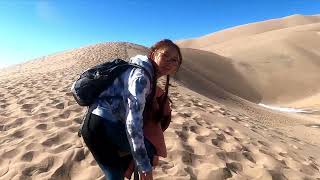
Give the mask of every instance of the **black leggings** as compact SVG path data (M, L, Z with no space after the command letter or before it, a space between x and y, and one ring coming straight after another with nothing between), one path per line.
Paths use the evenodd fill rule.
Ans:
M107 166L123 169L125 171L128 167L129 164L132 159L131 150L127 137L125 128L125 124L118 120L114 121L111 121L91 113L87 113L84 123L81 134L86 144L97 162L102 165ZM156 151L153 145L145 138L145 146L150 160L152 164L153 157ZM128 155L119 157L119 151L124 152L128 152Z

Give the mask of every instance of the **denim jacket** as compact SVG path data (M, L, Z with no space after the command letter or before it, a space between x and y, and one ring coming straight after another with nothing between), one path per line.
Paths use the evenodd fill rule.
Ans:
M151 92L153 79L149 79L150 76L142 68L131 67L114 80L113 84L101 93L95 104L96 108L93 109L92 113L106 119L110 119L110 115L107 115L111 112L114 118L113 120L120 120L125 124L126 128L127 137L131 148L131 152L139 170L144 172L151 171L152 167L145 148L143 129L143 113L147 97ZM138 55L131 58L130 61L144 67L152 76L154 73L153 65L147 57L148 56Z

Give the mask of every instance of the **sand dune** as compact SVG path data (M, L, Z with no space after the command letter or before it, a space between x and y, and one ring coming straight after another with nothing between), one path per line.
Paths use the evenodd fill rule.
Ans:
M297 15L293 16L245 25L225 30L192 40L177 41L183 47L190 47L212 52L231 59L236 70L241 73L242 77L251 84L251 88L253 88L257 91L261 98L262 103L273 105L284 105L289 104L295 107L301 107L301 105L293 102L310 102L305 107L316 106L316 101L303 101L304 98L313 96L320 93L320 88L319 83L320 77L319 73L320 45L320 16L308 16Z
M320 179L319 128L318 113L302 114L276 111L257 105L262 103L315 110L319 107L319 89L320 21L320 16L309 16L295 15L289 17L250 24L229 29L192 40L179 41L184 59L184 63L171 85L170 95L172 100L173 118L170 127L165 133L168 150L168 158L160 160L160 164L155 170L155 179ZM104 43L53 54L5 69L0 71L0 179L78 179L82 180L103 179L103 175L90 153L77 134L85 109L77 105L70 92L70 86L82 71L107 59L119 58L126 59L134 55L147 53L148 49L142 46L129 43ZM158 82L163 85L164 81Z
M186 86L192 88L198 88L200 89L195 91L205 93L202 91L210 91L216 94L215 96L219 97L219 91L217 88L221 88L241 97L253 102L261 102L261 97L251 84L243 76L236 68L236 63L229 59L210 52L193 49L186 48L182 48L183 60L184 58L183 66L178 74L176 78L182 83ZM208 85L208 81L218 87L216 88L212 87L210 88L202 88ZM195 86L194 82L196 82L200 86ZM220 94L224 92L221 90Z
M181 70L176 76L176 80L172 82L170 94L173 104L173 119L169 129L165 133L168 150L168 158L160 160L160 164L155 170L155 179L310 179L320 178L320 169L319 139L311 138L319 136L317 123L285 113L275 112L259 106L250 101L258 101L260 97L253 86L234 68L235 64L229 59L215 54L198 50L185 49L181 50L186 61ZM135 54L145 53L149 50L141 46L128 43L105 43L67 51L44 57L13 67L6 69L0 73L0 179L78 179L83 180L100 179L104 177L90 153L81 140L77 135L78 128L85 109L77 105L70 93L70 85L82 71L105 60L118 57L126 59ZM223 90L230 87L233 93ZM246 96L246 100L237 96ZM195 73L204 70L199 74Z
M320 23L320 16L318 15L311 16L307 16L296 14L298 15L294 15L278 19L273 19L260 22L257 22L238 26L226 29L206 35L195 39L179 40L177 42L180 46L188 48L204 48L211 45L214 45L239 38L244 38L242 37L250 36L266 32L276 30L292 27L310 24L315 23Z

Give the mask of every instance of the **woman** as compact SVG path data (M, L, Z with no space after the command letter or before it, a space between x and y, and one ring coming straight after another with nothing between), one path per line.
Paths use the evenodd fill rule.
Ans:
M163 76L173 74L177 71L181 64L182 58L179 47L170 40L164 39L152 46L148 56L138 55L130 59L132 63L142 66L144 68L130 68L115 79L112 85L102 92L96 102L90 108L90 113L87 114L82 131L83 138L98 164L105 174L107 179L124 179L124 174L132 158L139 172L141 179L153 179L152 174L152 161L156 151L155 147L144 137L143 128L144 122L148 118L144 115L154 111L152 111L157 79Z

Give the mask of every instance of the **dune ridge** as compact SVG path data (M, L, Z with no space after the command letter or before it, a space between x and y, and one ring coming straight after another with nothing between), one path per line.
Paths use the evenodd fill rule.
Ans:
M320 15L315 15L307 16L299 14L288 16L283 18L266 20L261 22L256 22L237 26L226 29L216 32L208 34L198 38L178 40L176 42L183 47L190 48L204 48L208 46L225 42L231 40L248 36L259 34L266 32L298 26L316 23L320 23Z

